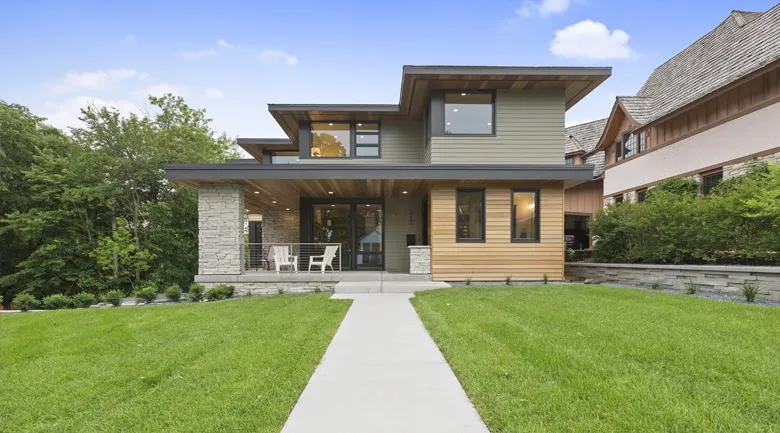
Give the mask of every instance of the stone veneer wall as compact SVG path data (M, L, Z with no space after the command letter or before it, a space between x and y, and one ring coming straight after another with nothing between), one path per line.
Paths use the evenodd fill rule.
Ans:
M744 161L733 165L724 166L723 171L723 175L724 179L727 179L745 174L754 166L763 163L773 162L780 163L780 152L763 156Z
M204 287L207 289L219 284L226 284L235 287L235 296L240 296L273 295L278 294L280 289L287 294L298 294L324 292L333 292L337 281L330 282L203 282Z
M199 267L199 275L230 275L242 273L244 264L244 198L242 184L202 184L198 191Z
M431 251L430 246L409 246L410 274L431 274Z
M595 263L565 263L565 277L577 280L589 279L597 283L607 283L648 286L655 282L659 282L665 287L684 290L686 281L694 281L701 291L737 296L741 296L742 285L748 281L755 283L759 286L759 297L773 301L780 301L780 267L759 266L668 265L621 264Z
M263 214L263 222L262 226L263 230L263 244L292 243L300 243L300 213L297 211L271 211Z

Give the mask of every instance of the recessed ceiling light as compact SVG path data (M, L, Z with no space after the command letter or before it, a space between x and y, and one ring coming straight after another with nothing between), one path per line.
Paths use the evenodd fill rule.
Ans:
M335 207L335 204L331 204L331 207Z
M487 126L491 126L492 124L493 123L489 122L488 121Z
M254 194L259 194L259 191L254 191Z
M329 123L329 126L333 126L333 123Z
M275 204L278 202L275 200L273 200L272 203Z
M367 204L364 206L368 207L371 205Z
M363 124L362 123L358 123L357 126L363 126Z
M290 208L287 208L284 210L289 211L290 211Z
M328 191L328 195L329 194L331 195L335 193L332 191Z
M408 194L408 192L404 190L403 192L402 190L402 194Z
M447 122L446 124L447 126L451 125L451 122Z
M455 108L454 107L453 112L458 112L458 110L459 109Z
M468 94L464 92L460 94L462 95L460 96L465 96Z

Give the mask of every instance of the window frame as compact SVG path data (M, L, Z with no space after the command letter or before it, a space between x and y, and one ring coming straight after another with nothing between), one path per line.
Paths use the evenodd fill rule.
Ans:
M456 224L455 231L455 239L456 243L486 243L486 188L456 188L455 193L455 220ZM459 194L462 192L477 192L481 193L481 212L482 216L481 227L481 239L473 238L463 239L459 237L459 217L460 199Z
M636 191L636 199L637 203L641 203L645 201L646 199L646 194L648 190L648 188L643 188Z
M512 243L541 243L540 228L540 215L541 211L540 200L541 193L539 188L511 188L510 191L510 228L510 239ZM528 193L532 191L535 195L534 206L534 238L530 239L524 238L516 238L516 215L513 208L514 194L517 193Z
M617 205L623 203L625 199L624 194L618 194L613 196L614 204Z
M496 90L478 90L476 91L460 89L441 90L441 116L442 128L441 130L442 136L471 137L496 137ZM491 132L483 134L481 133L448 133L446 130L446 95L453 93L465 93L463 92L474 94L491 94Z
M623 149L623 159L629 159L637 154L637 137L634 131L623 135L622 145Z
M615 142L615 150L614 155L615 159L615 163L619 162L623 160L623 144L622 140L619 140Z
M336 160L369 159L381 159L382 155L382 143L381 122L377 120L375 121L339 121L320 120L309 122L309 142L308 159L319 160L319 159ZM326 157L323 156L315 157L311 155L311 151L313 144L313 135L315 131L312 126L319 123L349 124L350 143L349 144L349 156L343 157L332 156ZM377 125L377 133L364 133L364 135L377 135L377 144L357 144L357 123L372 123ZM357 156L357 147L366 148L377 148L378 151L376 156Z
M700 176L700 194L703 196L711 194L712 189L717 187L724 180L723 175L723 168L719 168L710 171L701 173ZM707 191L705 191L705 178L714 175L720 175L720 180Z
M572 156L567 156L569 157L565 157L565 165L575 165L574 162L574 157Z

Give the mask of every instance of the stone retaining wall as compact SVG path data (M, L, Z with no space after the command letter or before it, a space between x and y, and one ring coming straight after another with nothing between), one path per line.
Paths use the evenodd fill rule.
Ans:
M692 281L697 284L698 290L741 297L742 284L749 281L758 285L760 298L772 301L780 301L780 267L760 266L721 266L699 265L659 265L592 263L565 263L565 277L576 280L591 280L597 283L609 283L625 285L649 286L657 282L668 288L684 290L686 282Z
M235 282L221 283L211 282L209 283L202 283L207 289L219 284L227 284L235 287L235 296L248 296L251 290L251 295L269 295L278 294L280 288L287 294L316 293L317 291L324 292L333 292L335 285L339 282Z

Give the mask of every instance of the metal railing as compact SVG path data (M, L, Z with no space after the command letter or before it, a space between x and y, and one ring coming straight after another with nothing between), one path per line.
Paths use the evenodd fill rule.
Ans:
M280 262L280 272L309 272L309 264L314 256L314 262L311 267L311 271L321 272L321 266L315 263L321 262L327 246L336 246L337 250L329 266L325 267L324 272L342 272L343 250L341 244L335 243L247 243L245 253L245 271L269 271L276 272L276 261ZM282 247L282 252L287 251L287 257L277 257L275 246Z

